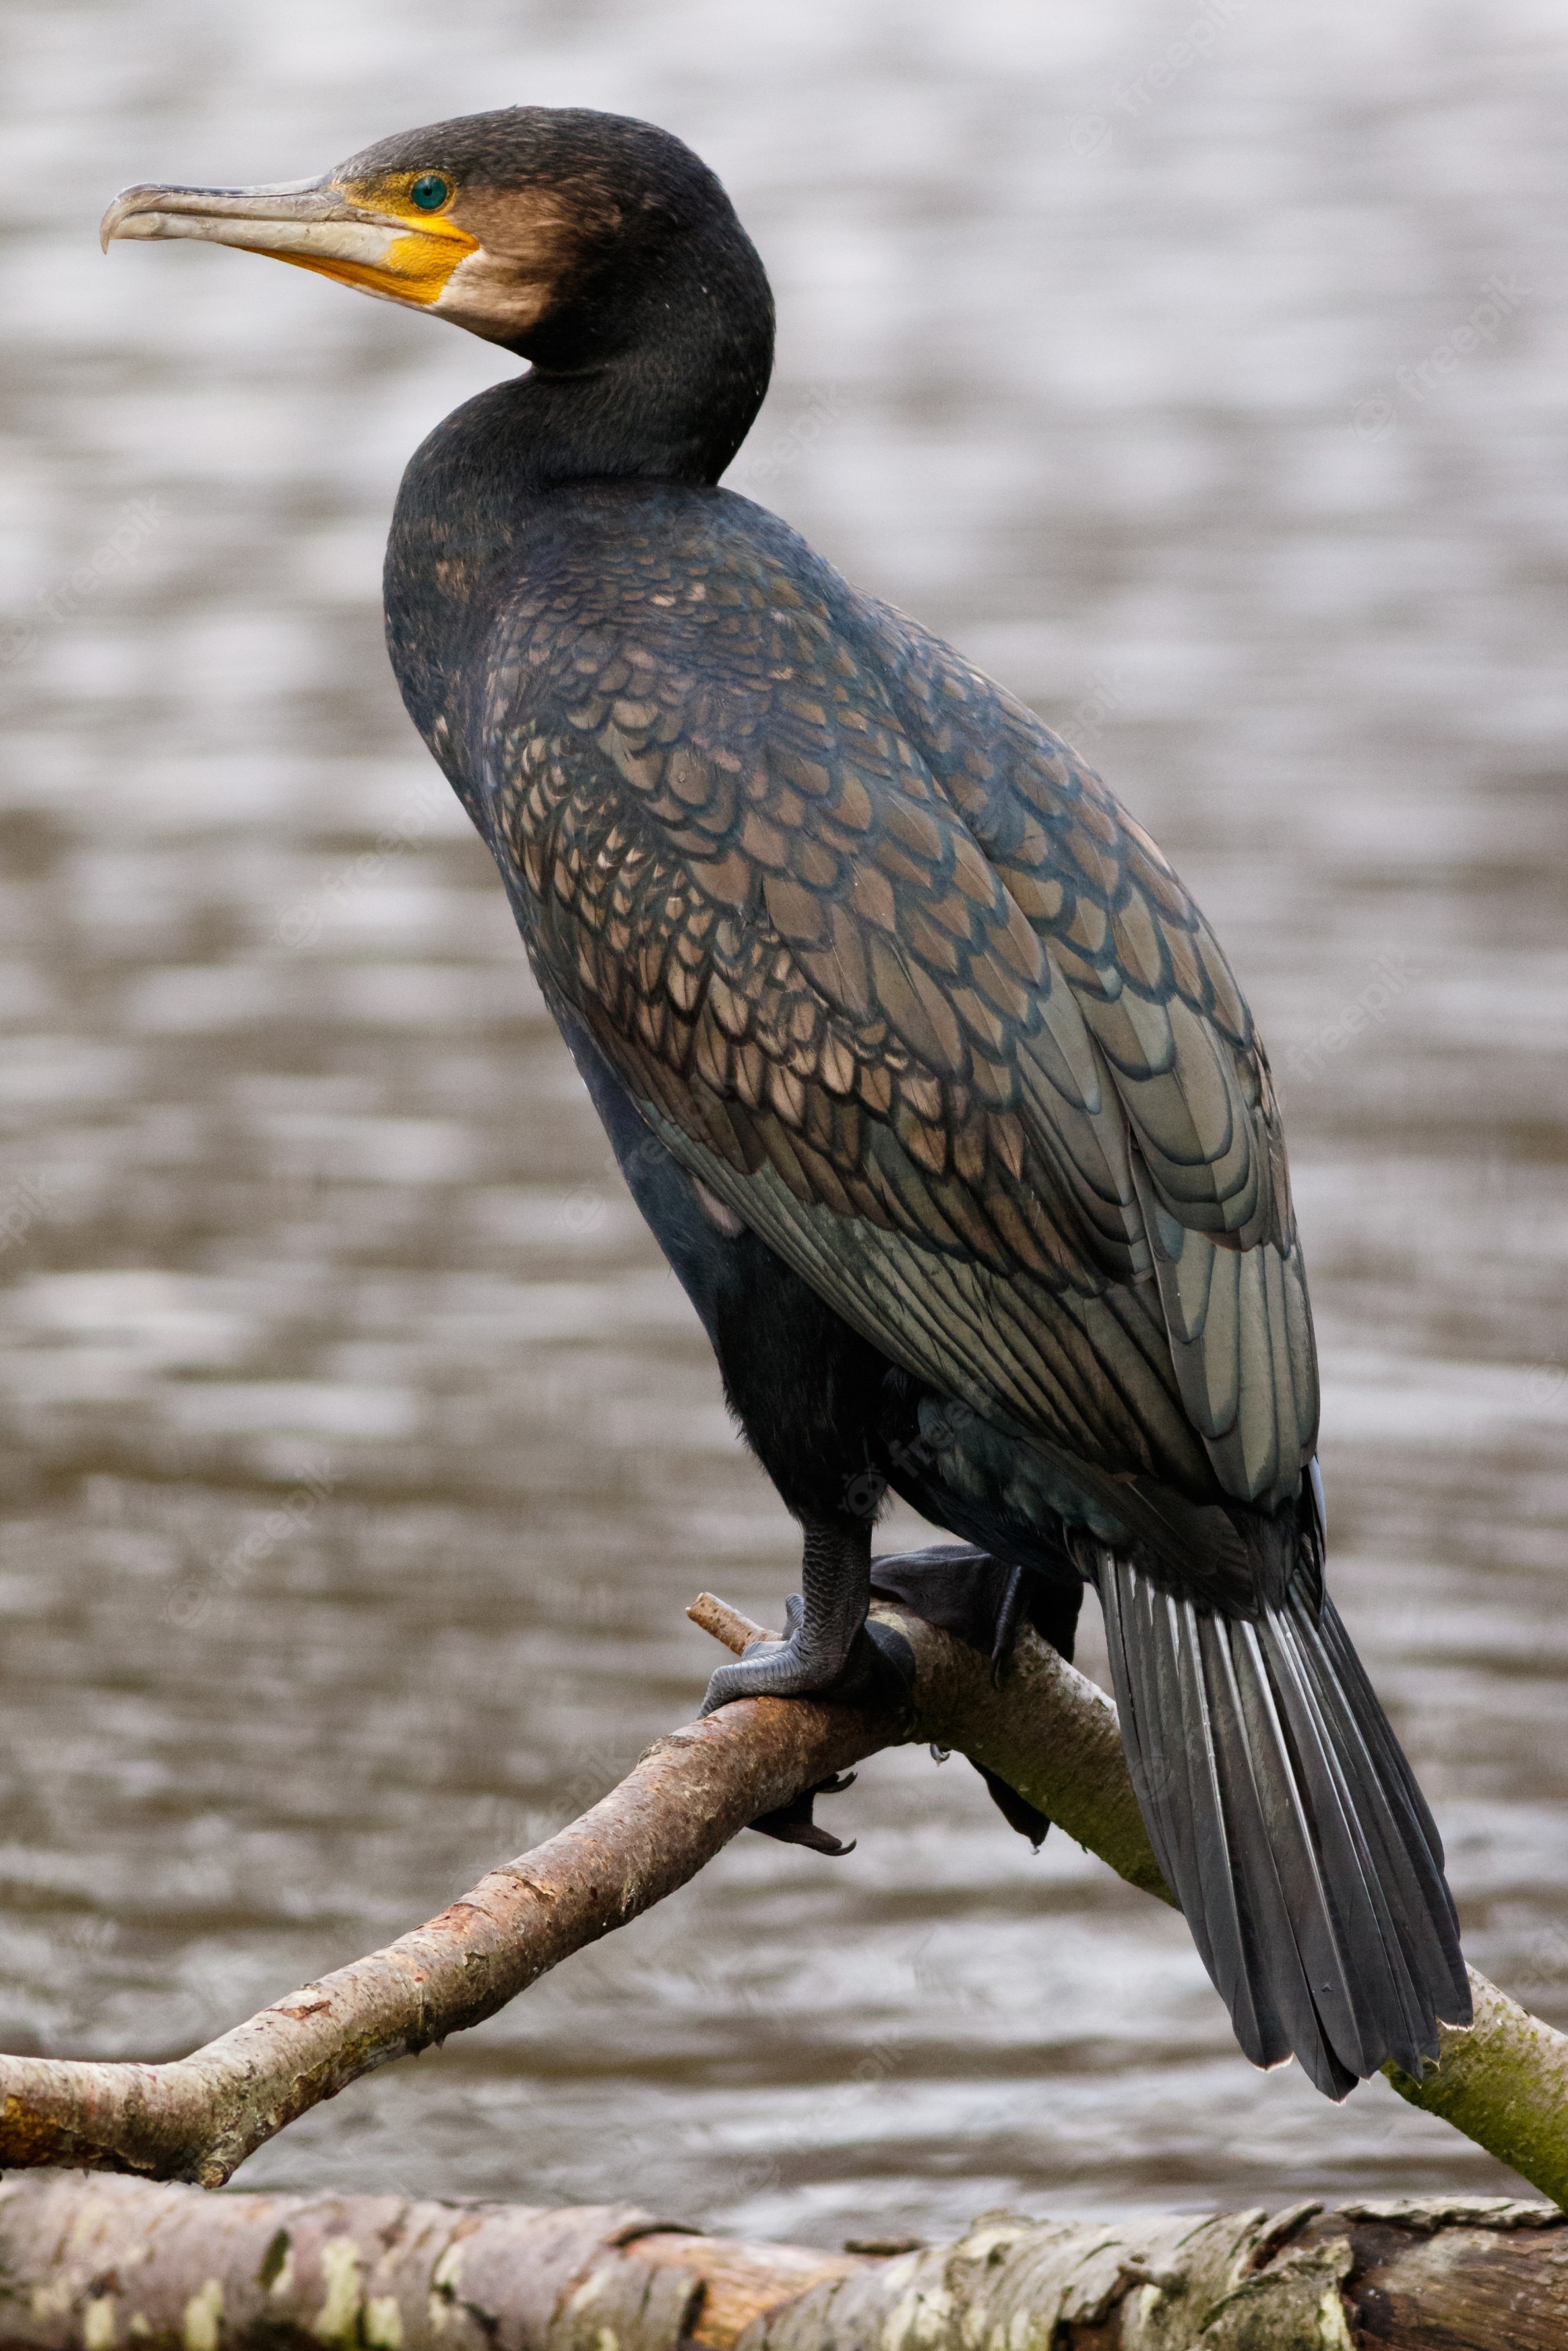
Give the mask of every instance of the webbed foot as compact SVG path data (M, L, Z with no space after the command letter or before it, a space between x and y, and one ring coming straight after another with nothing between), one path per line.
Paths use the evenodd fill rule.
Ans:
M786 1604L784 1638L752 1644L743 1657L719 1667L710 1678L702 1709L704 1716L738 1698L759 1697L824 1697L852 1704L895 1701L904 1696L913 1677L913 1660L904 1641L889 1628L862 1622L850 1630L847 1646L840 1625L810 1625L802 1596L796 1593Z

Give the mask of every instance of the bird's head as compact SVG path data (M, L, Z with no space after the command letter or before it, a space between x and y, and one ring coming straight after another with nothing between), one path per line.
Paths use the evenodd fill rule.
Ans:
M584 110L517 108L445 121L382 141L316 179L239 189L142 184L122 191L103 216L101 240L188 237L261 252L455 324L554 370L593 369L636 338L676 279L716 302L737 298L772 319L765 276L717 179L679 139L648 123Z

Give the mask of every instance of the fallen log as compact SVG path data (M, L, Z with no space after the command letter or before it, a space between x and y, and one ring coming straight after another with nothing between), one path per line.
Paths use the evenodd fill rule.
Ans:
M908 1703L899 1712L773 1698L741 1701L658 1740L622 1783L580 1820L527 1855L492 1869L468 1895L388 1947L303 1987L187 2057L155 2064L0 2055L0 2169L59 2166L222 2186L246 2157L308 2109L369 2073L489 2017L570 1953L612 1931L688 1881L746 1823L777 1812L882 1746L912 1739L967 1753L1140 1888L1169 1900L1133 1796L1111 1700L1025 1627L998 1690L977 1652L900 1608L874 1612L907 1643L914 1677ZM1443 2032L1442 2061L1419 2085L1388 2069L1400 2094L1445 2118L1558 2202L1568 2202L1568 2042L1473 1972L1475 2027ZM706 1595L691 1614L737 1650L760 1631Z
M1035 2222L1009 2213L983 2214L955 2245L840 2253L706 2236L639 2208L465 2207L384 2197L225 2195L117 2179L42 2174L0 2186L0 2351L273 2351L320 2344L387 2351L1558 2351L1568 2337L1568 2218L1550 2205L1458 2199L1148 2219L1124 2224Z

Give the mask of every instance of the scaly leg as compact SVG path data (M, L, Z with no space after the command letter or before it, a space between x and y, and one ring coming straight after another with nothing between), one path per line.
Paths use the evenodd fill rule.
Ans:
M754 1645L744 1658L718 1668L710 1679L703 1708L705 1715L741 1697L821 1695L835 1685L833 1695L857 1698L866 1694L882 1661L876 1646L861 1638L869 1604L871 1522L804 1520L802 1591L787 1603L785 1639Z

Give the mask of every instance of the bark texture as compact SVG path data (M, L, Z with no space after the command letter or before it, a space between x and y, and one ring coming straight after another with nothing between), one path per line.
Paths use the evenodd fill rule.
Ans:
M223 2185L244 2158L303 2113L369 2072L487 2018L562 1959L623 1924L686 1882L747 1823L787 1809L805 1792L883 1746L911 1738L961 1750L991 1770L1132 1883L1170 1902L1136 1808L1110 1699L1025 1627L998 1691L984 1659L959 1641L894 1607L875 1612L907 1642L915 1672L908 1706L901 1715L800 1700L747 1699L660 1740L617 1790L555 1838L488 1873L468 1895L387 1948L300 1989L186 2058L160 2065L0 2056L0 2168L65 2167ZM1472 1971L1478 2022L1464 2032L1445 2029L1442 2062L1421 2085L1392 2075L1402 2095L1445 2118L1560 2203L1568 2203L1568 2041ZM737 1651L760 1630L706 1594L692 1614Z
M1568 2337L1568 2219L1549 2205L1447 2201L1146 2220L1125 2227L1040 2223L1004 2212L981 2216L958 2243L881 2258L706 2237L634 2206L542 2210L416 2202L388 2197L204 2196L199 2190L116 2179L41 2174L0 2187L0 2351L306 2351L318 2345L362 2351L1558 2351Z

